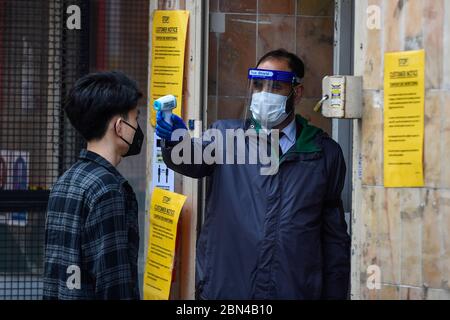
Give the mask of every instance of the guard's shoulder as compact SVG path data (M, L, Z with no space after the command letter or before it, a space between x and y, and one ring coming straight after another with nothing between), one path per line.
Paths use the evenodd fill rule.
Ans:
M335 159L339 158L344 156L343 155L342 150L340 146L335 140L330 137L328 133L327 133L323 131L317 134L317 136L319 142L322 147L323 151L329 159Z

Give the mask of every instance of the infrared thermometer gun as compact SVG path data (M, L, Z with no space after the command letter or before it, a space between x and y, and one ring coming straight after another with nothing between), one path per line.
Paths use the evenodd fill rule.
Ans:
M164 115L164 119L168 124L172 125L171 117L172 113L172 110L176 108L177 104L176 97L173 95L167 95L155 100L154 105L154 109L157 111L162 111Z

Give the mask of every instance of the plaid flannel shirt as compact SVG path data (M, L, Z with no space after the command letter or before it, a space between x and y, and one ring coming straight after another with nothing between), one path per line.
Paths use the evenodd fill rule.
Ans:
M139 242L137 201L132 188L114 166L97 154L86 150L82 150L79 161L61 176L51 190L47 211L45 249L44 286L44 299L139 299L139 292L137 272L137 263Z

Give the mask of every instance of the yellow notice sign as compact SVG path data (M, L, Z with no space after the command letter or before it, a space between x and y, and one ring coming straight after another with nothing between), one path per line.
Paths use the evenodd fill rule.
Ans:
M155 188L152 195L150 213L150 229L148 243L148 248L146 265L144 277L144 300L166 300L169 298L174 260L176 235L179 216L184 203L186 199L186 196L161 189Z
M152 43L151 66L151 82L149 99L151 114L151 123L154 127L156 123L156 113L153 107L154 100L166 95L171 94L175 95L177 99L177 108L172 111L181 117L184 65L186 38L189 15L189 11L177 10L155 10L153 20Z
M385 53L384 89L384 187L420 187L424 185L423 172L424 117L424 102L425 54L424 50L390 53Z

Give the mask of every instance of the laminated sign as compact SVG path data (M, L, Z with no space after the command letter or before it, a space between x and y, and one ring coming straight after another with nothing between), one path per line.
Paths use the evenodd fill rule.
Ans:
M143 288L145 300L166 300L169 298L172 279L172 272L174 263L177 226L181 210L186 199L186 196L158 188L154 188L151 200L150 214L150 230L149 234L147 258L144 276L144 283Z
M151 116L151 123L154 127L156 123L156 113L153 107L153 103L156 99L169 94L173 94L177 99L177 107L172 111L179 116L181 116L185 51L186 40L189 12L182 10L155 10L153 20L151 63L151 79L149 101Z
M420 187L424 186L423 167L424 127L424 100L425 90L424 86L425 70L425 50L389 53L385 54L384 98L384 187Z

